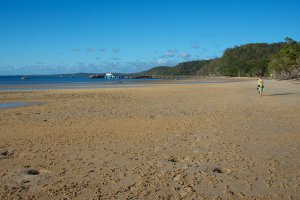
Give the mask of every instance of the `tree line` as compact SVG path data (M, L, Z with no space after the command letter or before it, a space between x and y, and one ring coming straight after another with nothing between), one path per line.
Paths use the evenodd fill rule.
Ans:
M255 43L238 46L226 49L223 54L222 57L214 59L193 61L181 63L173 67L161 66L139 73L143 75L168 76L234 76L253 77L261 75L287 79L290 78L300 78L300 43L292 39L287 37L284 42L270 44L264 43Z

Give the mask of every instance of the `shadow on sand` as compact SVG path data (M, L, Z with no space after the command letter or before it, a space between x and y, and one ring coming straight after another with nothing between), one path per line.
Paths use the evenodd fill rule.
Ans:
M267 96L279 96L290 95L297 94L295 93L276 93L278 94L274 94L266 95Z

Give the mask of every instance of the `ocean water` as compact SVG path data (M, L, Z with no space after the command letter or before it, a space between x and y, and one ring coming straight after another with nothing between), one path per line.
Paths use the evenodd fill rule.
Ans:
M80 88L114 87L121 86L131 85L135 85L147 82L150 82L158 79L92 79L87 76L56 76L52 75L50 76L44 75L42 76L28 76L29 79L22 80L22 76L0 76L0 91L28 90L38 90L57 89Z
M22 76L0 76L0 85L18 85L43 84L88 84L98 82L106 82L110 80L108 79L92 79L87 76L49 76L46 75L42 76L28 76L29 79L22 80ZM114 79L114 81L120 80L122 79Z

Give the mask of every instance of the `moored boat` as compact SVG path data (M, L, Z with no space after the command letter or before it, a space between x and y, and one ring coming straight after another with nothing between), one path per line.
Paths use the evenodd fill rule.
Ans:
M94 75L88 76L93 79L98 78L104 78L104 75L101 75L98 74Z
M114 79L115 77L111 72L110 73L106 73L105 78L108 79Z

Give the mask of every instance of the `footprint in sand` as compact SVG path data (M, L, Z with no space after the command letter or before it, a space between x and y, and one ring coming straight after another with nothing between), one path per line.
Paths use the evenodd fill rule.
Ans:
M212 171L215 173L224 173L222 169L220 168L214 168Z
M212 172L216 174L222 174L230 172L232 170L230 170L226 168L225 168L216 167L212 169Z
M22 169L21 172L24 176L25 177L30 178L30 179L34 177L47 178L45 179L49 178L49 176L51 172L51 171L44 169L38 169L30 167L26 167Z
M27 171L26 169L24 173L27 175L37 175L41 173L37 170L35 169L28 169Z
M0 149L0 159L5 159L10 157L14 154L6 149Z
M40 174L39 170L31 167L32 166L27 165L25 166L24 167L21 171L22 174L27 175L33 176L38 175Z
M166 161L174 163L178 162L178 160L172 157L170 158Z

